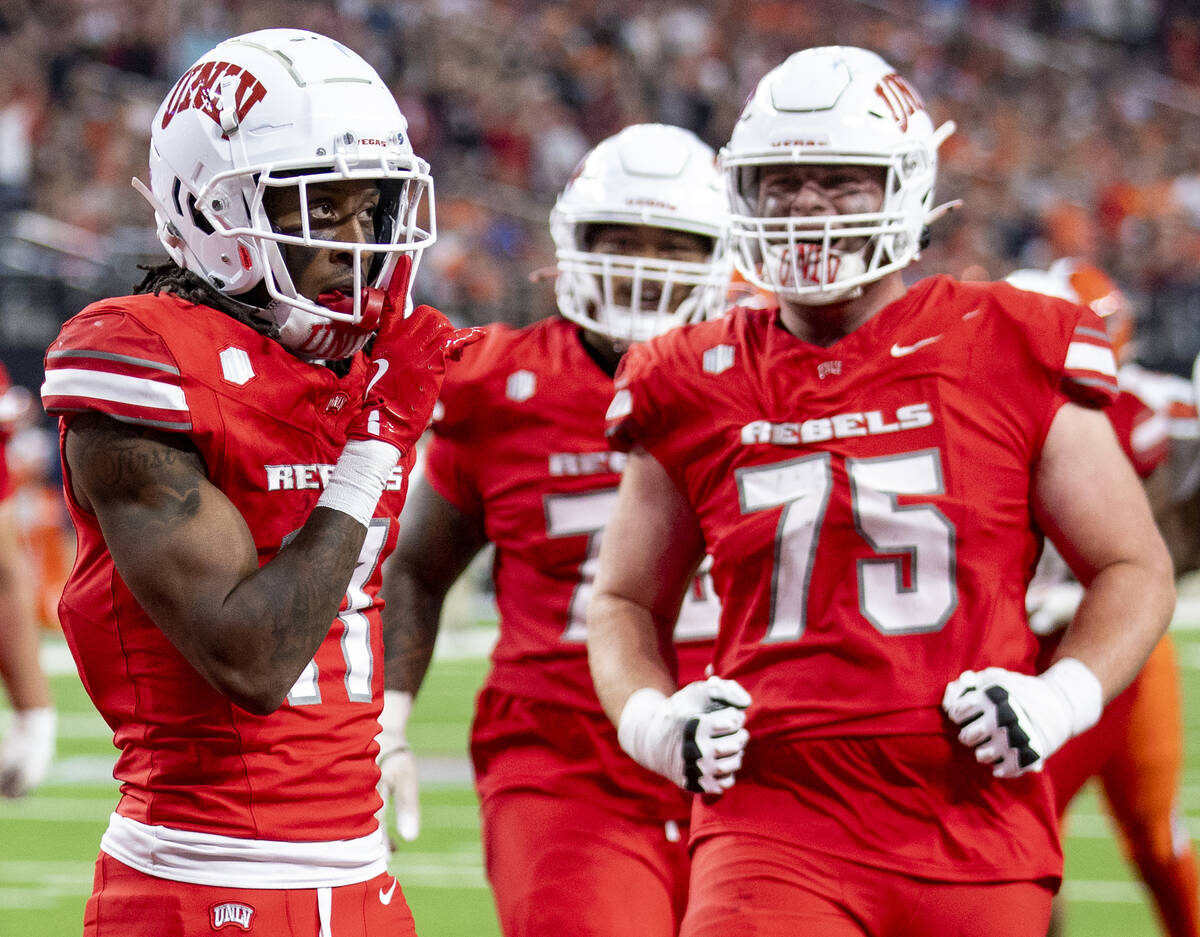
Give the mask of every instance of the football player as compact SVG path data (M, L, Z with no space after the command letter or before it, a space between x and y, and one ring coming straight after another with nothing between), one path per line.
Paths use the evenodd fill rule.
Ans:
M0 364L0 677L12 707L9 725L0 744L0 796L15 798L29 793L45 779L54 755L57 718L48 681L38 658L38 630L26 554L20 538L13 484L6 456L7 443L12 433L28 421L33 404L29 390L11 385L7 371Z
M875 53L829 46L798 52L764 76L749 99L720 158L731 199L733 247L741 273L779 297L777 308L735 310L714 321L685 326L631 349L622 362L609 415L609 440L629 457L602 550L588 618L589 652L597 693L635 760L662 773L688 748L689 724L703 709L687 707L658 648L684 585L707 550L722 611L713 669L750 698L745 732L716 750L728 757L744 744L744 762L724 794L699 799L693 814L691 896L681 933L687 937L826 935L1043 937L1062 862L1045 760L1069 738L1096 723L1104 704L1130 681L1163 633L1174 605L1171 564L1141 489L1101 409L1117 395L1116 367L1101 320L1090 310L1000 284L961 283L940 275L906 286L902 272L916 258L932 219L938 145L953 127L935 128L916 90ZM1038 673L1023 600L1045 530L1081 574L1088 591L1049 668Z
M1133 682L1110 702L1096 726L1066 743L1047 763L1060 819L1086 780L1097 777L1122 835L1122 841L1152 896L1167 937L1196 937L1200 932L1197 903L1200 894L1194 846L1180 815L1180 785L1183 762L1183 732L1180 678L1171 636L1164 635ZM1100 269L1072 258L1061 258L1045 270L1018 270L1005 279L1014 286L1089 306L1103 318L1117 358L1120 395L1107 412L1123 450L1146 485L1157 514L1172 511L1169 451L1172 423L1180 417L1171 411L1170 403L1182 404L1192 396L1190 381L1170 375L1156 375L1129 362L1133 316L1121 291ZM1083 589L1052 546L1047 546L1027 596L1031 625L1042 638L1041 660L1049 662L1082 597ZM1062 908L1057 900L1053 933L1062 933ZM1169 403L1162 397L1170 386ZM1177 566L1176 574L1190 570Z
M494 545L493 575L499 614L499 639L477 704L471 739L487 872L505 937L631 934L674 937L682 917L688 872L686 845L691 795L681 790L719 790L709 737L715 725L740 724L740 709L704 715L695 728L696 755L675 765L678 787L628 759L595 696L587 669L584 617L597 555L626 457L606 448L602 430L617 361L636 343L721 309L730 269L724 246L728 214L713 151L686 129L650 123L628 127L591 150L557 199L549 221L556 249L558 315L519 330L497 323L447 373L421 480L413 485L397 548L384 572L386 684L381 750L383 782L395 804L401 836L417 835L415 774L404 736L408 711L428 665L446 592L486 542ZM671 621L671 656L684 683L698 680L710 658L717 612L706 576L687 582L682 613ZM697 709L723 686L714 681L691 702Z
M412 270L435 235L429 166L412 152L403 115L377 73L353 51L320 34L273 28L226 40L204 55L178 80L152 118L149 185L135 184L151 202L169 262L151 269L133 295L96 302L68 321L47 352L43 402L58 417L67 501L78 536L78 559L60 600L60 618L85 688L114 733L121 797L103 838L84 924L85 935L184 935L236 927L260 936L414 934L412 914L386 866L387 852L377 821L376 737L382 698L379 566L393 546L413 448L434 405L446 359L468 340L430 307L410 308Z

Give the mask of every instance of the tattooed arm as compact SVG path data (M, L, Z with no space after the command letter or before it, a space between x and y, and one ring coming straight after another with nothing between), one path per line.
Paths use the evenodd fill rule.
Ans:
M66 434L65 457L71 491L81 507L95 514L116 567L135 598L184 657L217 689L243 708L262 715L276 710L326 635L336 615L365 536L363 525L341 512L318 506L298 533L272 560L259 568L255 545L244 519L225 495L207 480L202 459L185 437L127 425L92 412L74 417Z
M382 594L385 602L383 613L383 636L385 651L385 688L416 694L426 673L438 631L441 609L448 590L487 541L481 518L464 514L421 479L410 490L401 519L398 546L384 566Z

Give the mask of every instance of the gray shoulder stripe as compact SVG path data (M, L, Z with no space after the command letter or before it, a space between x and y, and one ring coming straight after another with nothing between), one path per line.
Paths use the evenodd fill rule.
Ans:
M1107 340L1110 338L1106 331L1080 326L1075 328L1074 333L1080 335Z
M181 372L176 368L157 361L95 350L74 349L66 350L52 350L47 353L47 358L90 358L120 362L154 369L178 376Z
M1099 387L1111 390L1117 387L1116 379L1106 380L1090 378L1084 378L1066 377L1065 379L1076 385L1091 387Z
M108 418L127 424L151 427L171 431L190 432L194 425L189 421L178 422L148 419L110 413L93 407L75 406L54 406L47 408L47 412L52 414L69 413L98 413Z
M190 431L193 427L191 421L176 422L132 417L114 414L104 414L120 422L174 431Z

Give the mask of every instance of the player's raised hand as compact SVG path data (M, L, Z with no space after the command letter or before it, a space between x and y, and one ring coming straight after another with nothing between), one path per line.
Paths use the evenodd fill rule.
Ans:
M348 428L348 438L389 442L404 454L413 446L427 427L444 378L446 361L458 359L466 346L482 337L482 330L475 328L457 329L436 308L418 305L407 318L393 308L387 312L370 352L371 373L360 412L351 421Z
M402 454L407 452L425 430L440 391L447 360L457 360L465 347L484 335L481 329L456 329L441 312L429 306L418 306L405 316L411 267L406 263L397 266L386 290L364 288L360 302L363 328L378 329L370 347L371 371L360 411L352 420L348 429L349 439L380 440L395 446ZM337 311L351 311L354 306L353 298L337 291L320 295L319 303Z
M749 694L735 681L711 677L688 684L669 697L654 689L644 688L631 695L619 719L618 738L623 749L642 766L671 780L683 789L698 793L720 794L733 785L750 735L745 728L745 709L752 703Z
M456 329L437 309L420 305L405 317L407 276L393 276L387 291L366 288L361 298L364 321L382 321L369 352L370 372L362 400L347 426L347 442L317 505L346 513L367 527L395 464L417 443L428 424L441 389L447 360L457 360L466 346L484 335L481 329ZM321 294L319 302L334 309L353 309L353 301L340 292Z
M1069 739L1097 723L1103 707L1102 687L1086 665L1073 658L1063 658L1038 677L996 668L965 672L946 686L942 707L953 722L961 727L958 740L975 750L976 761L993 766L993 776L1009 778L1043 770L1046 760Z

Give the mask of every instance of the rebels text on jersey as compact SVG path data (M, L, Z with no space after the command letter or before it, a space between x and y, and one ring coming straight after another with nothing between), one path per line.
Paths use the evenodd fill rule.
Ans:
M112 729L120 754L114 774L123 784L118 814L143 823L232 837L284 841L346 840L375 833L376 735L381 693L380 562L393 549L409 464L400 464L382 496L337 620L280 709L268 717L251 714L230 703L193 669L137 604L114 567L95 517L66 496L78 538L78 558L59 605L63 627L89 695ZM227 316L166 294L118 298L91 305L69 321L47 353L43 400L48 412L60 415L63 432L76 412L95 411L127 423L185 434L203 457L208 478L237 507L253 535L261 564L270 560L310 514L346 439L345 428L363 392L366 369L359 356L346 378L299 360L273 341Z
M609 451L604 441L604 413L613 392L613 382L585 352L576 326L556 316L519 331L496 324L448 370L424 468L432 488L466 514L483 518L487 539L496 546L494 577L501 626L486 686L508 694L601 714L587 667L584 617L603 530L614 506L625 454ZM698 576L685 601L675 636L681 683L700 677L710 658L718 611L707 576Z
M779 325L777 310L739 310L722 319L673 332L631 350L622 366L609 416L610 441L617 449L641 444L663 465L694 508L713 558L713 577L724 606L714 662L719 675L738 680L754 698L747 723L753 738L945 732L939 706L944 686L966 668L1001 667L1031 673L1037 645L1025 622L1025 591L1042 543L1031 525L1031 474L1050 423L1064 399L1104 407L1117 395L1116 368L1101 320L1084 308L996 284L967 284L933 276L828 349L801 342Z

